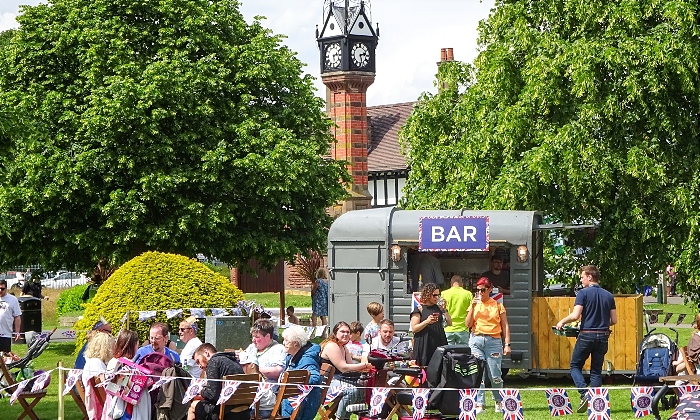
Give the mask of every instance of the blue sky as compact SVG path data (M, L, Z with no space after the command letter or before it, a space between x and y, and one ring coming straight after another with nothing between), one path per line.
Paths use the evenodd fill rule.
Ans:
M380 26L380 38L377 50L376 76L375 83L368 89L368 102L369 106L414 101L425 91L435 92L433 84L441 48L452 47L457 60L471 62L477 56L477 27L480 20L487 18L494 4L492 0L370 0L373 24ZM319 79L319 54L315 38L316 24L320 25L323 9L323 0L241 0L241 11L248 22L258 15L267 17L263 24L275 33L287 35L285 44L298 54L299 59L306 64L305 71L318 79L316 83L318 96L325 97L325 89ZM15 20L20 4L37 5L41 0L1 0L0 5L0 31L18 26Z

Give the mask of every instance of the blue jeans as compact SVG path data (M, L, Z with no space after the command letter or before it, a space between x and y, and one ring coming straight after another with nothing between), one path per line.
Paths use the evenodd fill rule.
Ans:
M489 375L492 388L503 388L503 381L501 375L501 365L503 348L503 344L500 338L496 338L485 335L470 335L469 344L472 354L479 359L486 360L487 367L485 373ZM477 394L477 399L476 404L483 407L485 406L485 398L484 385L482 381L481 388ZM502 401L499 391L495 389L491 391L494 399L497 403Z
M582 372L582 369L587 359L591 356L590 383L590 387L600 387L602 384L602 368L605 355L608 349L608 342L609 332L596 333L592 332L581 332L579 335L575 344L570 363L570 370L573 381L582 397L585 398L587 391L587 385Z
M350 418L351 414L346 409L348 405L364 403L365 401L365 389L361 388L358 388L347 383L334 378L331 382L330 386L346 386L343 390L341 399L340 399L336 413L336 419L345 420Z

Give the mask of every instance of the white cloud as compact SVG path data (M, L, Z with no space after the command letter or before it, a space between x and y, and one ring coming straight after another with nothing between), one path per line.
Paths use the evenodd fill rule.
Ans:
M2 12L0 15L0 31L4 31L10 29L17 28L19 25L15 19L17 15L16 13L6 12Z

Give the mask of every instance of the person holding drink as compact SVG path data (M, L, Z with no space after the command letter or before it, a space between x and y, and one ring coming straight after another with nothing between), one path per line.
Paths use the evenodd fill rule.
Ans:
M449 314L445 309L445 301L440 299L440 287L433 283L428 283L422 288L420 299L421 305L414 309L410 316L411 329L414 335L414 355L416 362L419 366L427 366L433 354L438 347L448 344L445 331L443 325L443 320L448 326L452 325L452 320Z
M502 356L510 354L511 350L510 343L510 332L504 306L490 297L493 287L488 278L482 276L476 283L476 293L467 313L465 324L472 332L469 340L469 344L472 354L478 358L486 361L488 374L493 388L503 388L503 380L501 376L501 366ZM480 390L477 395L477 413L484 412L485 396L484 391ZM495 412L502 412L501 403L502 399L498 390L492 390L495 402Z

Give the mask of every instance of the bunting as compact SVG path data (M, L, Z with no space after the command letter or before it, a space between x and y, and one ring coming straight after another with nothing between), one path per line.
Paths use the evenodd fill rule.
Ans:
M666 313L665 316L663 324L665 325L669 322L670 318L675 314L671 313Z
M67 395L74 386L78 379L79 381L82 374L82 370L78 369L71 369L68 374L66 380L62 395Z
M388 396L390 388L377 387L372 389L372 393L370 401L370 416L378 416L381 412L384 404Z
M608 390L604 388L593 388L588 390L588 420L611 420L610 413L610 404Z
M307 385L296 385L301 393L297 396L289 398L289 402L292 408L292 409L296 409L300 405L313 389L313 386Z
M128 320L129 312L127 311L122 317L120 321L121 324L123 324Z
M475 399L477 395L477 389L459 389L460 399L460 409L459 420L476 420L476 406Z
M182 317L183 311L182 309L169 309L165 311L166 313L166 317L167 319L171 319L177 317Z
M550 411L550 415L554 417L571 414L573 414L573 410L572 405L567 392L565 389L549 389L545 391Z
M256 393L255 397L252 403L251 402L250 408L253 408L258 401L266 394L266 392L272 389L273 385L272 383L266 383L264 382L259 384Z
M170 376L169 376L165 377L162 377L157 380L151 387L149 390L150 391L156 390L162 386L178 378Z
M413 396L413 420L419 420L424 418L428 403L428 395L430 392L430 388L417 388L412 390Z
M651 405L653 397L654 392L653 387L633 387L631 390L631 403L633 411L635 418L639 418L651 414Z
M12 394L9 401L10 405L13 405L14 403L22 392L29 382L29 379L26 379L17 384L17 388L15 390Z
M190 314L196 318L205 318L205 309L203 308L190 308Z
M227 309L223 308L211 308L212 316L217 317L223 316L227 316L229 313Z
M682 385L677 388L680 393L681 397L686 394L692 392L694 392L700 390L700 386L698 385Z
M687 314L679 314L676 324L677 326L681 324L685 318Z
M188 404L194 398L199 395L202 389L206 384L207 380L204 378L193 378L190 383L187 389L183 398L182 403L184 405Z
M239 381L225 380L223 384L222 390L216 405L221 405L228 401L235 392L242 382Z
M333 385L328 388L328 389L323 406L326 406L332 403L336 398L342 394L343 390L345 387L341 385Z
M518 390L514 389L504 389L499 391L500 395L502 398L501 406L503 411L503 416L504 420L523 420L523 413L522 402Z
M148 311L138 311L138 321L143 322L151 319L155 319L157 312L156 310L152 310Z
M44 372L38 376L34 378L34 384L32 385L31 392L38 392L46 388L48 385L50 381L50 376L51 372L50 371L48 372Z

